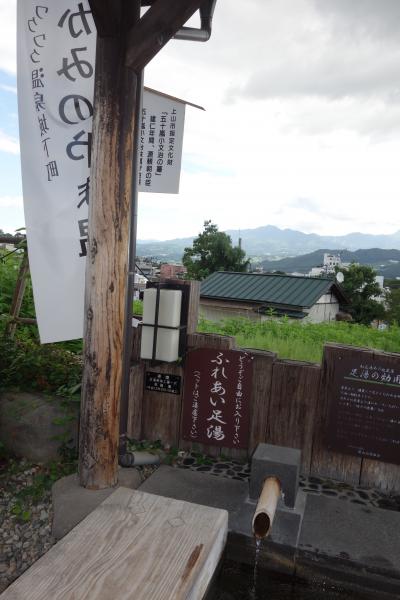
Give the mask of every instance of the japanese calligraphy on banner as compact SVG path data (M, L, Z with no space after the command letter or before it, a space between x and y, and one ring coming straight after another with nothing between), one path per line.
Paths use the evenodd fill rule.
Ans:
M370 355L353 350L343 350L339 351L334 367L333 384L329 389L328 447L332 450L391 463L400 464L400 359L392 355Z
M195 442L230 448L247 448L249 435L249 412L252 381L252 364L253 358L249 353L241 351L210 349L197 349L189 353L186 360L183 411L183 438Z
M17 30L18 96L23 195L30 263L37 319L42 343L83 337L84 276L88 228L88 206L90 199L90 174L96 32L88 1L66 0L18 0ZM182 150L185 103L154 91L144 90L139 146L139 191L151 192L178 193Z

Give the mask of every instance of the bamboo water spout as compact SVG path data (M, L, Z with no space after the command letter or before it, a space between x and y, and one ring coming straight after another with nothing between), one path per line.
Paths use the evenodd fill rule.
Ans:
M279 480L275 477L269 477L265 479L256 510L253 517L252 525L253 535L258 539L262 539L268 535L272 526L278 501L281 496L281 485Z

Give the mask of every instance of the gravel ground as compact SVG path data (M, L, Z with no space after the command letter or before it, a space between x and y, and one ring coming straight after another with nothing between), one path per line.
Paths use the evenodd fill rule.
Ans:
M46 490L42 485L39 490L36 482L43 478L44 470L43 466L29 464L23 459L19 461L13 461L12 466L6 465L0 466L0 593L36 561L43 554L49 550L56 541L51 535L52 511L52 498L50 489ZM155 466L139 467L142 481L149 477L155 469ZM36 492L39 497L31 496Z
M9 471L0 475L0 593L55 543L51 533L52 508L51 503L51 492L44 489L39 500L35 500L30 497L24 498L24 492L32 488L35 477L41 474L43 468L39 465L30 465L24 461L20 461L15 467L15 472Z

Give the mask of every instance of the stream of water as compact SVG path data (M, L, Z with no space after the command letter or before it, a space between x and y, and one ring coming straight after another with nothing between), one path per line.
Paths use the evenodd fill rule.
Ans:
M256 600L257 581L258 567L258 563L261 546L261 540L260 538L256 538L256 544L255 559L254 563L253 580L253 586L251 590L251 596L250 596L252 600Z

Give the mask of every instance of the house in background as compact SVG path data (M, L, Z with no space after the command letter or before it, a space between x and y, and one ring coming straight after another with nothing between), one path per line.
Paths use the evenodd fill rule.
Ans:
M160 279L174 279L179 278L184 279L188 269L181 264L162 263L160 269Z
M260 321L268 319L272 316L280 317L286 315L290 318L316 323L335 320L341 305L349 304L337 282L330 278L324 277L314 278L289 275L222 272L215 272L202 282L200 294L200 316L208 320L217 321L228 318L241 316Z
M309 273L309 276L316 277L316 276L334 274L336 267L341 268L347 268L351 263L342 262L340 254L335 255L335 254L324 253L323 265L316 267L312 267Z
M134 300L136 300L140 299L141 295L141 294L146 288L148 280L147 277L144 276L138 273L134 273L134 292L133 296Z
M141 261L139 259L137 263L136 261L136 265L135 272L150 280L156 279L159 274L159 270L158 266L154 264L150 261Z

